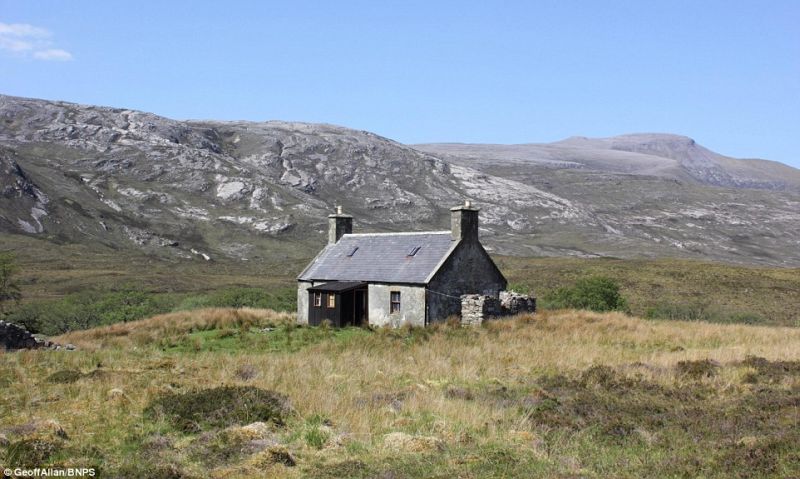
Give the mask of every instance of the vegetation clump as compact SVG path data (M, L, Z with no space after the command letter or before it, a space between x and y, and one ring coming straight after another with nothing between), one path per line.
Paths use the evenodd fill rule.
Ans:
M800 376L800 361L770 361L762 357L752 356L748 356L739 364L755 369L755 372L749 375L746 379L751 383L760 382L773 383L782 381L785 376Z
M13 253L4 252L0 252L0 319L5 314L9 303L18 303L22 297L20 288L14 277L18 270L18 268L15 263L15 259Z
M6 450L4 463L11 466L28 468L35 467L40 467L47 464L51 457L61 450L63 446L60 441L39 437L32 437L23 439L10 443Z
M679 361L676 365L676 371L680 376L695 380L698 380L704 378L710 378L716 376L720 367L719 363L716 362L709 359L704 359L702 360L693 360Z
M26 303L9 315L9 321L22 326L34 333L54 335L101 326L134 321L166 313L193 310L200 308L248 308L271 309L277 311L293 311L296 307L296 293L284 287L273 291L258 288L228 288L210 293L188 296L169 293L158 293L137 287L126 287L113 291L90 290L69 294L60 299ZM14 283L4 286L3 272L4 268L3 257L0 255L0 309L5 299L14 299ZM9 292L4 294L4 288Z
M178 430L187 433L194 433L213 428L221 428L252 423L257 421L270 422L279 426L285 425L286 417L293 413L287 397L278 393L250 386L224 386L183 393L170 393L162 395L145 408L145 415L153 419L163 418Z
M582 309L600 312L615 311L627 311L627 302L621 293L619 284L613 279L602 276L594 276L578 280L573 286L560 288L544 297L544 307L548 309Z
M75 382L84 377L84 375L80 371L74 370L60 370L47 377L46 381L50 383L59 384L67 384Z

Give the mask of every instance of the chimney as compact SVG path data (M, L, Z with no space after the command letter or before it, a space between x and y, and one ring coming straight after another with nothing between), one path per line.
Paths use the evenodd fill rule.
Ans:
M336 212L328 216L329 220L329 225L328 244L335 244L345 234L352 233L352 223L353 221L352 216L344 214L341 206L336 206Z
M452 240L455 241L461 240L478 242L478 217L479 209L472 206L470 201L466 200L464 205L451 208L451 228Z

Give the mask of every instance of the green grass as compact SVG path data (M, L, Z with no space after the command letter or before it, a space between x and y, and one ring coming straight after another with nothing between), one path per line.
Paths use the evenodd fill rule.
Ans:
M373 333L368 329L351 327L338 329L330 328L315 328L290 325L282 325L274 328L250 328L246 330L228 328L194 332L173 340L168 341L164 351L179 353L224 352L230 353L247 349L268 352L297 352L309 346L325 341L331 341L335 344L345 347L368 336Z
M11 311L6 319L27 328L31 332L49 335L57 335L65 332L124 322L132 321L170 312L212 307L254 308L269 309L280 311L292 311L296 309L296 291L291 287L278 287L268 290L257 288L228 287L217 291L203 294L171 293L161 293L129 288L113 291L91 290L69 294L59 299L30 301Z
M19 267L18 281L22 289L23 301L13 309L8 319L44 335L54 335L67 331L133 320L161 313L207 307L252 307L291 311L297 306L294 278L310 258L264 259L249 262L180 260L173 261L80 245L55 245L43 240L13 235L2 238L2 249L15 251ZM531 291L538 297L540 309L563 307L558 295L590 277L605 277L620 285L626 308L631 314L647 318L771 325L800 326L800 269L761 268L675 259L645 260L497 257L496 261L514 289L524 292Z
M674 259L644 260L498 257L496 261L514 289L521 291L533 291L539 299L548 297L560 288L572 286L581 279L594 276L608 277L620 284L622 296L627 300L628 308L632 315L661 319L696 320L713 322L800 326L800 269L751 267L726 264Z

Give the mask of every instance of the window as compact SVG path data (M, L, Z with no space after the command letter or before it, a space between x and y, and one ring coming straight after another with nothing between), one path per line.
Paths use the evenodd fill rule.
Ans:
M392 313L399 312L401 308L401 292L390 292L390 312Z
M314 292L313 295L313 306L316 307L321 307L322 305L322 293L320 292Z
M351 251L347 254L348 257L352 257L358 250L359 248L358 246L354 246Z
M335 299L335 295L330 293L329 293L327 297L327 307L330 308L335 308L336 304Z
M411 257L416 255L417 253L421 248L421 246L415 246L408 252L407 256Z

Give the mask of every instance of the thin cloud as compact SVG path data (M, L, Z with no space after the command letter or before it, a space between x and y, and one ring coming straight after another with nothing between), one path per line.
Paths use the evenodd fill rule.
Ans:
M27 37L36 38L45 38L51 36L51 32L45 29L28 24L8 24L0 22L0 35L7 36Z
M40 60L57 61L68 61L73 59L71 53L61 49L48 49L46 50L37 51L33 53L33 57Z
M51 39L52 33L46 29L28 24L9 24L0 22L0 50L9 53L14 56L47 61L70 61L73 57L71 53L63 49L55 48Z

